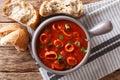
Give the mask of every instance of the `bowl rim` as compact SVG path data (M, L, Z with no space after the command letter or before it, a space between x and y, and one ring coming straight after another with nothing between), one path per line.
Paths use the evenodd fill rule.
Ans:
M42 22L35 31L33 35L32 42L32 50L33 56L38 65L50 72L56 74L61 75L65 75L66 73L70 73L76 70L80 67L85 64L89 56L90 52L90 44L91 46L90 36L87 30L88 29L84 29L86 28L81 24L82 23L78 21L78 20L71 17L65 16L55 16L50 18L49 18ZM38 37L42 29L47 25L54 21L58 21L56 20L67 20L71 21L76 24L82 28L86 35L89 40L88 45L87 52L81 62L71 69L70 69L63 71L54 70L48 67L41 62L43 61L40 61L40 60L37 53L36 44Z

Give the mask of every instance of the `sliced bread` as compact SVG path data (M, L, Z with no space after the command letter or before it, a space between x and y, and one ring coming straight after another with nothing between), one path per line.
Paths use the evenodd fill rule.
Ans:
M40 18L39 11L36 10L30 3L20 0L7 0L3 6L2 10L3 14L16 21L24 25L24 26L28 26L34 29L36 28L40 21Z
M54 14L61 14L62 13L71 15L75 17L80 17L83 13L83 5L81 0L52 0L50 1L44 1L41 5L39 10L39 14L44 17Z
M0 41L0 45L5 46L15 46L15 48L19 51L25 51L27 48L29 40L29 35L26 29L23 29L21 26L17 25L11 25L9 26L5 27L7 28L4 27L0 29L0 36L1 34ZM4 30L4 32L1 30L5 29L7 30Z

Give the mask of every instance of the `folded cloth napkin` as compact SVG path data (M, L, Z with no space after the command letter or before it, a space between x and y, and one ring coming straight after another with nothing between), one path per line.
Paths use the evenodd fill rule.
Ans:
M104 35L99 36L92 38L91 43L92 45L91 54L89 58L87 63L83 66L74 72L66 75L56 75L48 72L44 69L40 67L39 69L41 74L42 75L44 80L97 80L114 71L120 68L120 0L105 0L98 2L85 5L84 4L84 9L85 15L79 19L77 20L80 21L87 29L91 29L94 26L102 21L107 20L111 21L113 25L113 30L111 32Z

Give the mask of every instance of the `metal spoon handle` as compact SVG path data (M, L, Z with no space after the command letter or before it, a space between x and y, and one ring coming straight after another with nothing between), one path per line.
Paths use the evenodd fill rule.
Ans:
M102 22L97 25L88 31L90 35L90 37L101 35L111 31L113 29L112 24L110 21L105 21L103 22Z

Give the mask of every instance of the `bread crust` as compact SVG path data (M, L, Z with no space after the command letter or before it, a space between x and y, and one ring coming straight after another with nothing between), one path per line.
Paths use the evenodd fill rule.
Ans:
M14 44L13 44L18 51L25 51L27 48L29 40L29 38L27 30L19 28L19 29L16 30L16 33L18 30L18 36Z
M16 24L11 24L13 25L9 25L5 27L1 28L0 29L0 36L1 34L0 41L0 45L5 46L15 46L15 48L19 51L25 51L27 48L29 41L29 35L26 29L22 28L21 26ZM6 33L5 35L3 34Z
M16 26L16 25L7 25L8 27L3 27L0 29L0 38L4 37L5 36L8 34L14 31L20 27ZM8 28L8 27L10 27Z
M53 0L49 1L44 1L41 5L39 10L39 14L44 17L54 14L62 14L60 13L65 14L66 14L70 15L74 17L79 17L83 15L83 10L84 12L83 7L83 5L81 0Z
M22 1L22 0L7 0L4 4L2 8L2 12L5 16L8 16L10 18L20 23L21 24L25 26L31 27L31 28L36 29L37 26L39 25L40 22L40 15L39 15L39 11L33 7L30 3L27 3L28 2ZM17 3L19 3L21 7L23 4L26 4L29 5L29 8L31 8L31 10L33 14L32 15L34 16L32 18L28 19L28 21L26 23L24 23L21 20L19 20L20 17L17 18L16 17L13 17L14 14L12 14L13 11L14 11L13 8L11 10L10 7L8 7L8 5L14 6L13 5L17 5ZM23 15L23 17L22 18L24 18L24 15L28 15L24 12L24 15L22 13L20 14L19 10L18 13L16 13L17 15L19 13L20 15ZM16 4L13 4L14 1L16 1ZM33 20L30 23L28 23L30 20ZM16 7L16 10L17 10L17 7L16 6L14 8ZM9 12L6 11L9 10ZM31 14L28 14L31 15ZM18 1L18 2L17 1ZM23 7L22 7L23 8ZM9 10L10 9L10 10ZM28 12L28 11L27 12ZM10 13L11 13L11 14Z
M36 18L34 23L32 23L29 25L32 29L36 29L37 25L38 26L40 22L40 18L39 11L37 10L35 10L37 18Z
M46 4L48 4L48 1L44 1L41 5L39 10L39 14L44 17L49 15L47 14L49 13L45 12L46 9L45 8ZM48 14L50 15L52 14Z

